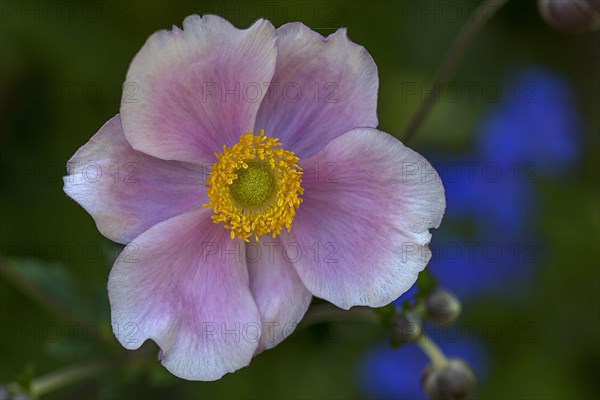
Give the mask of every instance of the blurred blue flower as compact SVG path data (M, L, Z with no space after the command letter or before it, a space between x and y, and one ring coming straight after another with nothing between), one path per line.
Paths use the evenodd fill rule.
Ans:
M445 222L438 230L430 245L432 256L428 267L441 285L463 299L491 293L495 287L505 286L508 282L515 283L532 272L532 267L539 259L539 246L534 243L535 231L537 193L534 184L516 176L516 172L487 161L478 154L466 154L448 161L433 162L446 188L447 207ZM398 304L413 297L410 292L400 297Z
M542 249L540 243L530 238L523 238L519 240L514 237L496 235L492 232L476 239L457 234L453 235L437 235L431 245L433 256L428 267L431 273L437 278L440 285L456 295L463 301L469 300L482 295L490 296L497 295L504 297L508 288L514 293L518 293L517 287L525 284L534 271L542 256Z
M369 351L358 365L358 372L360 388L365 397L371 399L383 399L412 400L427 399L421 387L421 377L424 370L429 363L428 359L417 345L405 345L394 351L387 342L380 344ZM472 340L445 340L436 340L447 356L461 358L467 361L474 371L479 381L485 378L488 369L487 350L482 343Z
M533 169L525 173L533 175L555 175L569 170L580 159L583 123L577 107L572 87L560 74L538 67L532 67L513 74L504 84L502 100L483 121L478 144L482 158L499 163L504 166L521 167L526 163L531 163Z
M536 185L540 178L547 179L568 172L577 162L581 154L582 134L582 121L576 107L572 87L559 74L540 68L526 68L509 77L504 84L502 101L493 107L488 116L483 119L477 142L473 149L460 156L433 162L446 188L447 208L445 221L431 245L433 255L429 268L442 285L464 299L506 287L508 280L512 285L530 275L541 256L542 247L536 227L539 200ZM465 232L465 223L470 229Z
M467 154L449 161L439 161L434 163L446 190L447 205L446 216L449 220L469 220L474 224L474 236L479 236L493 229L495 234L510 236L520 235L530 223L533 217L531 213L534 203L534 182L520 176L521 172L488 160L477 154ZM450 224L444 224L442 230Z
M583 124L577 110L572 89L566 80L556 73L540 68L529 68L518 72L506 80L502 90L503 98L483 120L476 144L473 149L460 156L447 159L428 155L439 174L446 190L447 206L445 221L430 244L433 255L428 267L441 286L456 294L462 300L496 293L504 296L508 287L514 293L518 293L516 286L526 283L542 255L542 248L536 226L537 195L536 184L540 178L551 179L568 173L576 164L581 154ZM425 395L421 388L421 373L429 361L417 346L404 346L394 352L386 342L371 350L362 361L359 369L363 391L368 398L424 399ZM442 341L439 346L450 356L456 356L466 359L474 369L479 379L485 374L485 350L481 344L470 341L450 343ZM417 290L414 286L394 303L400 308L404 301L412 302Z

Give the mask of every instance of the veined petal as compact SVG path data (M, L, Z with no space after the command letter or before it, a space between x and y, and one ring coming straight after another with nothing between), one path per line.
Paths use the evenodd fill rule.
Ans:
M258 352L274 347L293 332L309 307L312 295L305 287L287 256L286 250L280 240L264 237L258 243L253 241L246 244L246 254L250 279L250 288L261 314L263 330Z
M161 362L173 375L190 380L215 380L228 373L248 365L258 345L261 334L260 314L250 291L242 240L231 241L227 231L212 222L209 210L201 208L165 221L149 229L127 246L116 262L110 274L108 285L113 331L123 346L129 349L137 349L146 339L152 339L161 347Z
M376 112L377 103L378 79L377 67L365 48L354 43L348 39L345 29L341 29L326 38L313 31L302 23L289 23L277 29L278 52L277 66L267 94L262 103L256 121L255 130L265 129L268 134L278 137L285 146L293 150L301 158L316 154L334 138L346 131L356 127L376 127L378 123Z
M92 215L101 233L113 241L127 243L153 225L186 211L201 206L207 199L204 181L206 176L201 166L181 162L160 160L135 150L128 143L123 134L119 114L111 119L84 145L74 154L67 164L69 175L64 178L64 191Z
M196 15L185 18L182 29L164 30L156 32L147 40L130 65L121 105L121 112L125 136L134 148L159 158L193 162L214 159L213 153L222 149L223 145L232 146L241 135L252 129L260 103L266 92L264 84L270 81L274 71L276 59L276 32L271 23L265 20L259 20L246 30L239 30L222 18L211 15L201 16Z
M334 140L316 156L300 161L304 169L303 186L305 190L302 204L298 211L290 233L282 232L281 239L283 243L297 243L301 256L292 260L302 281L313 294L345 309L358 305L377 307L390 303L411 287L431 256L428 246L431 235L428 230L439 226L445 209L444 189L436 172L424 158L391 136L376 129L353 129Z

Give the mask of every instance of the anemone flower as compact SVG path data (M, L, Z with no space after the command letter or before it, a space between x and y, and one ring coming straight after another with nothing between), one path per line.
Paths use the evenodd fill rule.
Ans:
M378 307L390 303L410 287L429 259L430 228L440 225L445 206L443 187L437 175L425 159L388 134L375 130L378 77L375 63L366 50L350 41L344 28L325 38L300 23L289 23L276 30L269 21L260 20L244 31L215 16L190 16L183 23L183 29L162 30L151 35L129 66L119 115L109 120L69 161L64 191L92 215L101 233L112 240L127 245L114 264L108 282L113 331L124 347L135 350L148 338L159 344L161 363L176 376L192 380L213 380L249 364L253 356L276 345L293 331L307 309L313 294L345 309L358 305Z

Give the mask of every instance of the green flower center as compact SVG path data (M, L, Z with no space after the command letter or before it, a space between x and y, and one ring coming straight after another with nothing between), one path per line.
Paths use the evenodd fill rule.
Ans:
M230 147L223 146L223 153L214 153L218 160L213 165L209 176L206 181L209 203L203 204L203 207L212 207L214 212L212 218L215 224L224 223L224 228L230 230L230 239L240 238L248 242L253 235L257 242L262 235L270 235L274 238L281 233L283 226L290 232L295 214L301 203L304 190L301 185L303 170L298 164L299 158L291 151L282 148L279 139L265 136L263 129L256 137L251 130L240 137L239 142Z
M248 163L248 168L240 168L235 171L237 177L229 187L230 192L233 198L243 206L260 206L270 197L274 190L274 178L269 166L262 163Z

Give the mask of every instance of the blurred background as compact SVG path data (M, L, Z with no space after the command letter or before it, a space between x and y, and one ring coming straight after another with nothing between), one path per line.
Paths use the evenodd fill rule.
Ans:
M348 321L306 323L279 346L258 356L250 366L213 383L183 381L169 374L156 360L157 346L149 341L136 352L125 351L112 336L106 285L108 274L119 247L100 235L90 215L61 191L68 158L119 110L122 86L129 63L152 31L178 25L190 14L216 13L243 29L262 16L277 25L300 20L325 36L344 26L352 40L366 47L379 67L379 128L399 137L428 90L431 80L461 25L471 17L479 1L178 1L155 0L110 2L2 1L0 19L1 132L0 243L2 274L0 281L0 385L30 380L75 365L114 362L89 378L48 393L47 399L200 398L425 398L419 384L427 359L414 344L394 350L389 346L389 331L377 325ZM464 312L455 324L442 329L427 325L427 332L449 355L467 359L478 376L477 399L598 399L600 317L599 182L600 38L598 32L577 34L555 31L541 20L535 0L511 0L478 35L448 86L441 91L434 109L411 145L429 159L445 181L448 205L445 221L433 237L430 269L441 285L460 297Z

